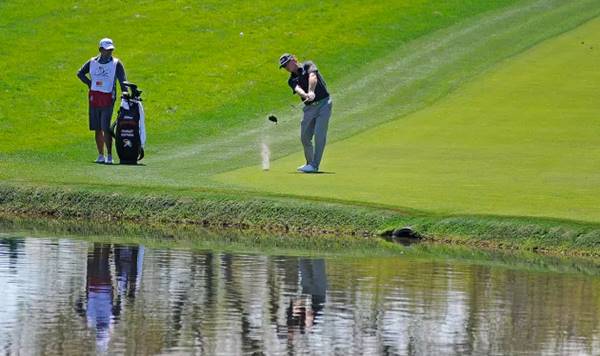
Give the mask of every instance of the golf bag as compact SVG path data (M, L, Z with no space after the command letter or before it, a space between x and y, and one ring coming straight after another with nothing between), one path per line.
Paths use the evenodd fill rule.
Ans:
M142 91L138 90L136 85L125 81L128 91L122 94L121 103L116 120L111 127L111 132L115 140L116 150L121 164L125 164L136 165L144 156L144 147L146 139L145 128L145 118L141 96Z

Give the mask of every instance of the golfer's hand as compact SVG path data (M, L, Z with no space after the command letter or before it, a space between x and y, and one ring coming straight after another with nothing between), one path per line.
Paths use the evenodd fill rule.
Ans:
M305 101L308 101L309 102L314 100L315 98L315 93L313 92L309 92L306 96Z

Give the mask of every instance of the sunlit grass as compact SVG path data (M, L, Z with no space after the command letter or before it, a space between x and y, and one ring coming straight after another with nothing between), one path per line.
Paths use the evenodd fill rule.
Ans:
M28 150L51 154L59 152L71 157L85 158L91 138L87 128L86 88L75 77L76 70L88 59L97 54L97 41L104 36L112 37L116 44L115 55L124 62L130 80L138 83L145 92L151 153L154 145L181 143L199 137L219 136L225 128L236 126L259 113L287 105L290 96L285 84L285 76L278 70L277 59L282 52L291 51L303 58L314 58L326 69L328 80L335 82L356 66L370 61L392 50L402 43L477 13L515 2L515 0L497 0L488 4L477 1L431 1L413 0L374 2L346 1L325 2L215 1L204 2L184 1L171 2L149 1L127 4L118 1L90 2L45 0L28 7L24 1L6 1L0 4L0 41L4 46L0 55L3 71L0 101L1 113L0 152ZM98 22L98 15L111 13Z
M598 165L600 154L600 138L596 133L600 131L600 107L594 93L600 91L600 74L596 68L600 57L600 20L593 20L578 29L547 41L519 56L511 59L427 109L331 145L327 149L323 169L334 174L310 176L288 173L303 159L301 153L273 162L270 172L263 172L254 167L226 173L218 177L223 181L277 193L347 199L391 206L403 206L440 214L482 214L557 218L599 222L600 180Z

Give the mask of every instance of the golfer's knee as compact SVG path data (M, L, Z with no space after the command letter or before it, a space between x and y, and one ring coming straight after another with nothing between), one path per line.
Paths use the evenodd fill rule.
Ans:
M302 134L300 138L302 143L304 146L311 145L312 145L312 139L311 135L306 134Z

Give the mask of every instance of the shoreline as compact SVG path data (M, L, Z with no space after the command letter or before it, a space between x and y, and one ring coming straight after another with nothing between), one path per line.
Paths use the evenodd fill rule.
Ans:
M194 192L193 196L164 192L149 194L141 192L104 192L74 187L31 187L0 184L0 216L66 220L121 222L143 225L159 225L164 224L198 226L210 229L233 229L271 234L290 234L310 236L329 235L393 239L392 232L397 229L410 226L414 232L413 238L432 243L446 245L459 245L484 249L533 252L544 255L583 257L600 257L600 224L543 218L464 215L448 216L419 213L402 213L397 210L332 202L254 195L239 195L210 191Z

